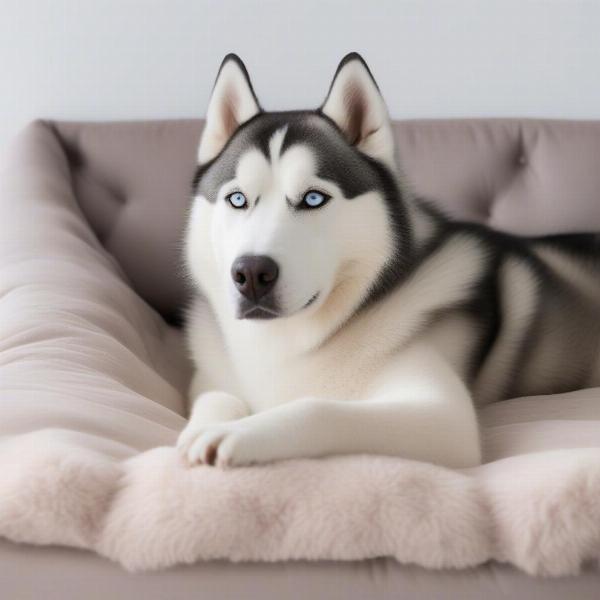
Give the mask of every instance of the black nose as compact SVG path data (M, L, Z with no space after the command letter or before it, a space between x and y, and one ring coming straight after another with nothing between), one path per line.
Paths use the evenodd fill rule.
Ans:
M279 272L279 268L276 262L268 256L260 256L246 255L238 258L234 261L231 271L231 275L236 287L243 296L256 303L274 288Z

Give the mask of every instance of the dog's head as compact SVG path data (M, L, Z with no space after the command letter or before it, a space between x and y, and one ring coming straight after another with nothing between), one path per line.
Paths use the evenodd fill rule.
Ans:
M237 318L262 319L313 314L342 292L347 301L356 307L380 293L390 282L404 242L404 217L396 183L393 136L386 107L368 67L358 54L350 54L340 63L323 106L313 111L265 112L260 107L244 65L237 56L228 55L221 65L211 98L198 154L199 165L194 182L194 199L187 233L186 257L190 274L214 303L228 296L228 308Z

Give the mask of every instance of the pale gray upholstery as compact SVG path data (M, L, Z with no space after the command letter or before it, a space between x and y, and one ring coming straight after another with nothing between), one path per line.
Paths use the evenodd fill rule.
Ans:
M215 600L234 598L277 600L285 598L340 599L531 598L597 598L600 582L598 571L589 568L581 577L539 581L509 567L493 564L461 572L432 572L382 559L355 563L314 563L250 564L205 563L161 573L132 575L94 554L70 549L22 546L0 541L0 595L12 599L129 598L134 597ZM600 230L600 122L519 121L515 120L410 121L395 124L400 159L407 177L417 192L438 202L441 207L457 216L523 234ZM202 122L189 120L130 123L81 123L41 122L38 127L52 129L65 150L77 200L102 245L116 258L137 292L164 316L175 317L185 302L185 282L179 266L180 244ZM492 449L499 456L503 454L502 438L499 434ZM173 431L161 432L169 442L180 418L173 413ZM501 415L488 415L490 421L501 425Z
M403 121L394 124L400 162L409 182L418 193L433 200L456 216L486 223L500 229L528 235L576 231L600 231L600 122L524 120L486 120ZM52 123L70 159L74 185L80 204L102 243L119 261L140 294L164 315L172 315L184 299L184 285L179 266L179 243L190 198L190 188L195 166L196 149L202 126L200 120L180 120L131 123Z

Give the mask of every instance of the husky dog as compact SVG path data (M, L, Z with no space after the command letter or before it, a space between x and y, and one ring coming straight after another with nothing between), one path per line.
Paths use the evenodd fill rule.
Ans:
M477 465L482 459L475 405L513 396L561 392L600 383L600 280L597 236L590 235L524 239L496 232L479 225L452 221L410 192L399 175L388 111L368 67L358 54L350 54L341 61L323 105L314 111L265 112L260 107L242 61L232 54L224 59L215 84L200 145L185 247L188 274L201 292L188 313L187 334L197 369L190 389L191 415L177 445L188 464L235 466L283 459L354 453L386 454L459 468Z

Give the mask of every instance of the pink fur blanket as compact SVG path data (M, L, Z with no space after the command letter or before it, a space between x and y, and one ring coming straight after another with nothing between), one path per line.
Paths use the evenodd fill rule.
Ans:
M46 128L34 126L22 140L1 179L0 198L0 535L18 542L68 545L97 551L134 571L218 558L234 560L351 559L386 556L432 568L465 568L493 559L510 562L530 573L553 575L576 573L584 562L599 559L600 548L600 390L586 390L566 395L513 400L486 407L481 414L487 464L469 471L457 472L421 463L383 457L356 456L297 461L225 471L209 467L185 468L172 447L183 424L182 395L187 377L180 336L135 294L114 260L101 247L80 212L71 190L65 156Z

